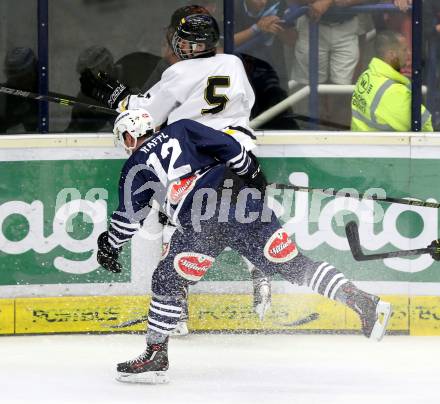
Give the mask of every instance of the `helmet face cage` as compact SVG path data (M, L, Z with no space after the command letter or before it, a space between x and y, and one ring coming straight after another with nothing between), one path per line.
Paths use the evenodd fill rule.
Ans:
M174 54L180 59L182 60L194 58L196 55L200 55L212 52L212 49L208 50L206 49L202 51L196 52L197 46L199 42L192 41L183 39L175 32L172 39L172 46ZM188 47L183 47L184 41L187 41Z
M140 109L134 109L123 112L116 118L113 131L115 145L121 144L130 155L137 146L137 139L154 131L154 121L147 111ZM127 134L135 140L134 146L130 147L125 144L124 134Z
M188 59L214 53L219 37L219 31L217 23L212 16L203 14L196 14L182 18L172 38L172 47L175 54L179 59ZM201 51L197 51L197 44L205 44L205 49ZM187 44L188 46L182 46Z

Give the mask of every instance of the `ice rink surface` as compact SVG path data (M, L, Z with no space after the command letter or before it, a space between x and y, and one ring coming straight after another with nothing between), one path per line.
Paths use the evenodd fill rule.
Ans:
M176 338L170 341L169 352L171 367L168 373L171 380L167 385L124 384L114 380L115 363L136 357L144 348L144 337L140 335L107 335L6 336L0 338L0 400L1 404L68 403L124 403L128 404L147 403L161 404L170 403L206 404L227 403L281 403L396 404L440 403L440 337L386 336L381 343L370 341L359 335L320 335L202 334Z

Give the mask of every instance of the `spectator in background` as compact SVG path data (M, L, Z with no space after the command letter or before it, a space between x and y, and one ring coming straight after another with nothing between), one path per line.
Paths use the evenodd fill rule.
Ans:
M287 26L283 19L286 9L286 5L283 1L265 0L236 0L234 8L235 19L234 24L234 45L236 49L244 44L245 48L241 53L235 53L242 59L249 80L255 92L256 100L251 115L252 119L266 110L284 100L288 95L288 84L287 71L284 54L284 45L294 46L296 39L296 29L292 26ZM259 129L285 129L296 130L300 128L294 118L293 112L290 108L285 110L260 127ZM250 42L249 48L246 48L246 42ZM257 41L257 35L261 38Z
M409 9L412 5L412 0L392 0L393 4L402 11L407 12Z
M234 26L234 44L236 48L255 37L257 34L261 34L261 39L253 44L250 48L245 50L244 53L264 61L273 67L278 75L281 86L284 90L288 90L288 77L284 54L284 45L294 46L296 41L296 30L292 27L287 26L283 19L284 13L287 7L284 1L270 0L235 0L234 7L234 13L235 17Z
M372 13L359 13L358 16L359 27L358 28L359 58L353 77L353 81L356 81L360 75L366 68L371 58L371 44L368 39L368 35L374 31L375 33L375 28Z
M115 116L108 114L94 111L83 108L79 106L73 106L71 114L71 119L69 124L65 131L68 132L88 132L111 131ZM102 46L94 45L83 50L79 55L76 66L76 70L79 75L88 68L96 74L100 71L106 72L113 77L118 78L118 71L115 66L113 56L109 50ZM96 105L100 105L97 101L87 96L80 91L77 93L77 100L83 103Z
M428 87L428 106L432 113L432 118L434 130L439 131L440 127L440 46L440 1L436 0L423 0L423 13L424 11L423 21L424 35L423 40L425 47L425 58L426 62L424 70L425 77L425 81Z
M406 132L411 130L411 84L409 79L399 72L407 61L410 50L403 35L392 31L383 31L377 33L375 41L375 49L376 55L370 63L368 68L360 77L356 84L352 99L352 114L351 131L393 131ZM433 131L431 120L431 113L422 105L422 131Z
M389 30L401 33L405 38L408 48L411 49L412 45L412 24L411 13L409 11L412 4L412 0L387 0L402 12L397 12L375 13L375 25L377 31ZM411 77L412 71L412 62L410 56L401 69L401 73L407 77ZM411 55L410 51L409 55Z
M425 41L427 39L431 40L438 41L440 32L440 1L436 0L423 0L423 19L424 37Z
M6 82L2 86L32 92L38 92L38 66L37 59L33 50L27 47L17 47L8 51L5 58L3 67L6 78ZM0 94L0 133L19 133L20 131L31 132L36 132L38 128L38 102L32 100L10 95Z
M347 14L327 13L331 6L342 7L371 3L371 0L292 0L293 4L310 6L308 16L300 17L297 22L298 40L295 49L295 61L292 72L292 76L299 84L309 84L309 67L308 63L309 57L309 19L319 23L319 83L352 84L353 74L359 59L358 35L359 31L358 19L355 14Z
M288 94L286 90L282 87L277 73L273 67L265 61L246 54L235 54L242 60L249 80L254 90L256 99L251 112L251 118L255 118L262 113L287 98ZM296 130L300 129L291 108L287 108L264 124L258 127L258 129L283 130Z
M308 15L300 17L297 22L298 40L295 49L295 58L292 71L292 78L301 85L307 85L309 81L309 21L319 22L319 41L318 50L319 54L318 77L318 83L322 84L326 83L342 85L349 85L353 83L355 70L358 64L360 55L359 48L359 22L356 14L328 12L331 7L348 7L368 3L372 0L292 0L291 3L300 6L309 5ZM320 97L320 118L344 125L348 127L350 120L350 97L346 95L325 95Z

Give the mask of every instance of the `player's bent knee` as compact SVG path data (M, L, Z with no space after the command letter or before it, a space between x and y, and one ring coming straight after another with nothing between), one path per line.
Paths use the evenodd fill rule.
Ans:
M193 282L197 282L202 278L212 265L215 260L214 258L206 255L193 252L184 252L176 255L174 259L174 267L176 271L180 276L186 280Z
M280 228L272 235L266 243L264 247L264 255L266 258L268 260L275 263L283 263L291 260L298 255L298 251L295 243L291 240L286 231L282 228Z

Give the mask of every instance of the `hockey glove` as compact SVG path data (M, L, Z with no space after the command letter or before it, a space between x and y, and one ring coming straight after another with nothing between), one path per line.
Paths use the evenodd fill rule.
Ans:
M437 261L440 261L440 239L439 239L432 241L432 242L429 246L430 249L431 247L431 251L429 252L432 258Z
M120 273L122 269L121 265L118 261L118 257L120 252L120 248L118 249L114 248L108 241L108 232L103 232L98 238L97 243L98 245L97 260L100 265L107 270L114 273Z
M255 189L259 190L262 194L263 199L268 185L268 184L266 179L260 168L259 163L254 170L250 173L249 172L246 176L242 176L244 181L248 187L257 188Z
M112 108L116 109L119 103L130 94L130 88L116 80L112 78L105 72L99 72L97 76L94 75L90 69L86 69L80 76L81 90L84 94Z

